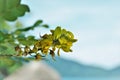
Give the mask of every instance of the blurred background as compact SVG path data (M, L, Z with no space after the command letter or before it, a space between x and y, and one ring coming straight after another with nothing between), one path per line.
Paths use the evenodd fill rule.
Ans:
M48 62L49 65L53 67L60 73L63 78L63 80L100 80L119 80L120 72L120 4L119 6L120 2L119 0L41 0L22 0L22 3L27 4L29 5L31 12L26 14L24 17L19 18L20 21L26 26L32 25L36 20L41 19L46 23L50 25L50 28L48 29L40 28L36 28L33 33L33 31L29 31L27 35L35 35L38 39L39 37L38 33L39 34L43 35L41 34L49 33L49 29L53 29L57 26L61 26L61 27L71 31L73 32L75 36L78 40L72 47L73 51L72 53L67 53L61 52L61 56L60 58L56 57L56 62ZM96 78L96 77L100 77L101 78Z
M61 54L64 58L71 59L78 62L90 65L92 65L105 68L107 69L114 68L120 65L120 48L120 22L120 9L119 11L120 5L119 6L120 1L118 0L99 0L101 1L93 0L47 0L42 1L38 0L34 1L30 0L22 0L22 1L30 6L31 12L26 15L25 17L19 19L24 22L25 25L30 25L38 19L42 19L43 21L51 26L50 29L54 29L56 26L60 26L67 29L71 31L75 34L75 38L79 39L78 40L78 41L73 47L73 51L72 53L62 54L64 53ZM48 30L41 30L37 29L34 31L34 35L41 33L42 34L47 33L49 32L49 28ZM40 35L36 36L39 37L39 36Z
M54 29L56 26L60 26L67 29L71 31L75 34L75 38L79 39L78 40L74 45L73 48L73 52L71 53L61 53L62 58L73 61L74 62L77 64L80 64L84 70L89 73L90 69L92 71L90 74L91 75L97 72L94 72L93 70L97 68L99 74L99 70L100 70L102 74L102 70L112 70L116 69L120 70L120 26L120 1L118 0L46 0L42 1L38 0L35 1L31 0L22 0L23 2L29 5L30 5L31 13L28 14L24 17L26 18L18 18L23 22L25 22L25 25L29 25L31 24L38 19L41 19L46 23L50 25L50 29ZM35 35L40 33L40 34L49 33L49 28L48 30L44 29L36 29L34 32L34 36ZM82 74L82 70L80 73L79 70L81 68L77 68L77 67L72 71L77 70L75 71ZM86 76L90 75L86 73L85 73ZM35 37L39 37L39 35L38 36ZM33 33L29 33L32 34L33 34ZM69 63L64 63L67 64ZM88 72L87 70L88 68Z

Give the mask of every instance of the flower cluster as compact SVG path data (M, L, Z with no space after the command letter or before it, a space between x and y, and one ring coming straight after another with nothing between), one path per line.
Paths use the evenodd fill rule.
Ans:
M51 34L46 34L42 36L41 37L40 39L36 41L32 49L28 46L25 46L23 49L18 46L15 47L15 49L18 53L18 56L22 56L25 55L25 56L29 54L30 56L33 52L35 54L34 58L38 60L41 59L42 59L42 57L47 55L50 54L54 60L55 54L56 49L57 51L58 56L60 56L60 50L63 50L65 52L72 52L71 48L73 43L77 41L77 39L74 39L74 37L73 33L64 29L60 29L62 28L58 26L55 30L51 30Z

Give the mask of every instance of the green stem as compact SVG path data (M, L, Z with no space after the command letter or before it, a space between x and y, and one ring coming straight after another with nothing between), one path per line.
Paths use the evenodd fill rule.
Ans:
M10 55L6 54L0 54L0 57L3 57L1 56L6 57L4 56L9 57L16 56L14 55L8 54Z

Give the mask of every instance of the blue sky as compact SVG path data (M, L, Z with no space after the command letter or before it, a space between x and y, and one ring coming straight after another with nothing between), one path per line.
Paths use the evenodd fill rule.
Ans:
M24 1L22 2L30 5L31 13L27 14L26 14L25 18L18 18L22 21L25 22L25 25L30 25L34 23L37 19L41 19L45 21L44 22L49 24L51 27L49 28L53 29L58 25L71 31L75 34L75 36L78 40L78 42L74 44L72 53L62 53L61 55L66 58L74 60L78 62L90 65L98 66L106 68L112 68L116 67L120 65L120 0L41 0L34 0L36 1L30 0L21 0ZM50 32L49 31L49 29L44 29L40 28L42 29L36 29L35 32L31 32L31 34L36 34L34 35L41 33L41 34Z

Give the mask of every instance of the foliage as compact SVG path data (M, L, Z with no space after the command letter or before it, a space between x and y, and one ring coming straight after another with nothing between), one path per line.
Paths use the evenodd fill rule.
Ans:
M19 17L24 15L26 13L24 12L29 12L30 11L28 6L24 4L20 4L21 0L0 0L0 13L1 17L0 15L1 18L6 20L9 21L14 21Z
M17 68L21 66L23 62L27 62L31 60L40 60L44 58L48 55L51 55L52 59L54 60L56 49L57 51L58 56L60 56L60 50L62 50L65 52L70 52L72 51L71 48L73 44L73 43L77 41L78 40L74 39L74 36L72 32L68 31L66 29L62 29L60 26L56 26L58 27L54 29L56 30L51 30L51 32L50 34L46 34L42 36L40 34L40 39L36 39L35 36L29 35L31 36L27 36L24 34L28 31L33 30L37 27L42 27L46 28L50 27L46 24L45 23L44 25L42 20L38 20L32 25L28 27L23 27L22 23L16 20L21 16L24 16L26 12L30 12L30 10L28 6L24 4L21 4L21 0L0 0L0 73L4 71L7 71L8 74L15 70ZM11 26L8 22L10 21L15 23L14 26Z

